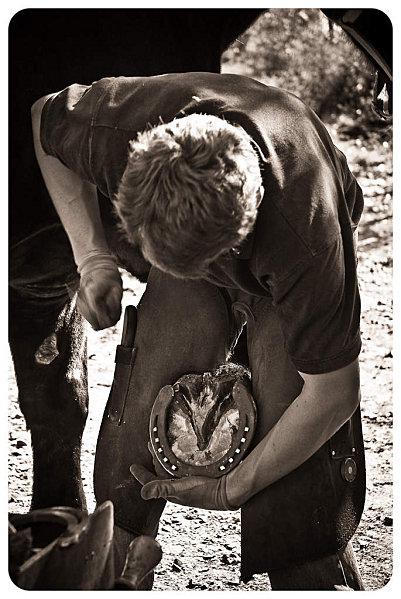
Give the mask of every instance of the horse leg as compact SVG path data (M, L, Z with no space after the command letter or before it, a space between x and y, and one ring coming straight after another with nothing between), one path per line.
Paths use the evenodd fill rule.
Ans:
M33 484L31 508L35 509L58 505L65 505L86 510L86 503L81 479L80 462L81 440L87 414L88 400L87 386L86 343L82 319L76 310L74 300L70 300L60 309L54 311L53 317L45 316L25 303L24 316L16 309L18 302L11 302L10 345L15 369L21 410L31 433L33 457Z

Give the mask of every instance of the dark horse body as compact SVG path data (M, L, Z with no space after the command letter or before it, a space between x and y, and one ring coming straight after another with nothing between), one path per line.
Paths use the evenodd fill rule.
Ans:
M88 408L86 361L86 343L81 316L76 311L72 291L77 287L78 279L69 244L43 183L34 155L29 107L41 96L59 90L73 82L88 84L105 76L134 75L155 75L168 72L203 71L219 72L221 53L262 11L250 10L25 10L15 16L10 27L11 84L10 89L11 136L10 161L10 281L10 344L15 367L21 408L32 436L34 474L32 500L33 509L62 504L84 509L85 503L80 471L80 446ZM149 274L149 266L134 248L129 248L118 232L106 198L100 196L101 211L111 250L118 256L120 265L144 281Z
M203 71L219 72L222 51L262 12L255 10L167 10L26 10L15 15L10 28L11 87L11 111L10 268L11 288L10 311L10 343L15 366L21 408L32 436L34 467L32 508L60 505L85 506L79 466L80 443L87 413L86 346L81 319L70 301L65 282L75 287L77 279L69 245L42 180L34 155L29 108L41 96L61 89L73 82L88 84L105 76L134 75L155 75L168 72ZM105 198L100 199L111 249L120 257L120 264L145 281L150 267L140 255L130 251L117 232Z

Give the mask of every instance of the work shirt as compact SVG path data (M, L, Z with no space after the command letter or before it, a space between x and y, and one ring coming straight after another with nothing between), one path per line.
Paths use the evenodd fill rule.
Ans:
M361 346L359 326L360 309L353 235L361 216L363 201L361 190L348 168L345 157L333 144L325 127L314 113L292 94L238 75L203 73L186 73L146 77L105 78L89 86L74 84L48 99L42 112L41 141L45 152L58 158L78 175L96 185L104 196L114 198L128 158L129 144L142 130L194 113L213 114L241 127L249 134L258 153L265 192L254 228L241 247L218 259L210 266L207 279L219 286L240 290L253 296L270 299L279 316L289 355L299 371L312 374L332 371L347 365L358 356Z

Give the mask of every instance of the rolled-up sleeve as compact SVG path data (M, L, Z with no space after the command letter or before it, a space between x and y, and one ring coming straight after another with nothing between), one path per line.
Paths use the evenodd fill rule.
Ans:
M313 257L300 262L288 275L271 287L274 303L278 312L288 352L297 370L309 374L318 374L333 371L346 366L358 357L361 349L360 324L360 299L357 280L356 262L351 245L344 251L343 239L339 234L335 241L321 252Z
M100 101L104 93L104 86L97 82L89 86L75 84L71 85L48 99L43 108L41 118L40 137L42 146L46 154L56 157L66 166L84 179L96 184L93 179L91 163L91 147L93 124Z

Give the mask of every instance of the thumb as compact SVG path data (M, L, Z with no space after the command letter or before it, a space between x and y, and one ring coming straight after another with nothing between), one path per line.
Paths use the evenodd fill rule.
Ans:
M157 480L157 476L142 465L133 463L130 467L130 471L133 476L138 480L138 482L144 485L152 481Z

